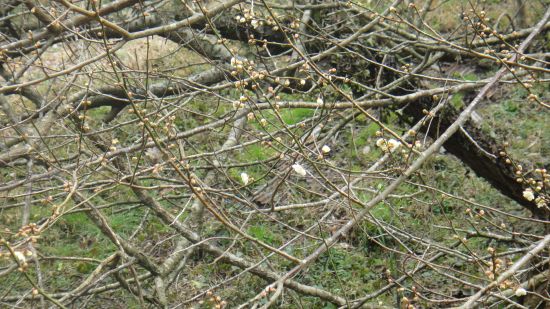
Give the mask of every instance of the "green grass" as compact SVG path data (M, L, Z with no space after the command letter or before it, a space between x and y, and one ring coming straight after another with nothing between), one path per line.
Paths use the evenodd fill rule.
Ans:
M278 235L273 231L264 226L260 225L255 225L248 228L248 234L253 237L264 242L269 244L274 245L280 241L280 235Z
M281 111L281 117L285 123L285 124L290 125L295 124L301 121L309 118L313 116L314 114L314 109L298 108L296 109L288 109Z
M464 93L460 92L453 94L452 99L451 97L450 103L458 110L462 109L464 107L463 96L464 98Z

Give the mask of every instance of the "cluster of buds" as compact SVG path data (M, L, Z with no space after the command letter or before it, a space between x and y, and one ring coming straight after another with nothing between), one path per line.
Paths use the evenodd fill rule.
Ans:
M401 145L401 142L397 140L393 139L391 139L379 138L376 142L376 146L378 146L382 151L387 152L393 152L398 149Z
M527 97L530 102L532 102L537 101L538 97L536 94L530 93L532 94L527 95L529 96Z
M161 173L164 168L164 166L162 164L158 163L154 165L152 171L153 174L158 175Z
M490 27L480 22L479 22L477 23L476 23L478 34L479 36L483 38L488 37L492 35L496 35L498 34L496 30L494 30Z
M1 49L0 50L0 59L1 61L5 61L5 60L9 59L9 57L6 52L5 50Z
M138 109L136 107L135 111L133 108L130 108L128 111L128 113L133 114L131 113L136 113L138 115L142 117L144 117L146 116L148 111L147 110L146 108Z
M485 272L485 274L489 280L494 280L495 278L496 273L490 266Z
M244 88L248 86L250 84L246 81L237 81L234 84L236 89L237 88Z
M425 109L422 110L422 111L424 115L425 115L429 118L431 118L435 117L435 113L431 111L429 111Z
M237 110L245 107L245 103L249 100L248 99L245 95L241 95L239 99L233 102L233 108Z
M535 199L536 206L539 208L547 207L548 206L548 202L547 197L543 196L545 195L541 195L536 198Z
M505 148L499 152L499 155L503 158L505 163L510 165L511 163L512 165L512 161L511 159L508 155ZM504 145L504 147L508 147L509 146L507 142ZM518 182L522 182L520 181L518 180ZM518 179L520 179L519 177Z
M248 44L252 46L256 44L257 42L257 41L254 35L252 34L249 35Z
M268 16L265 21L265 23L268 27L269 26L277 27L277 29L274 29L275 31L278 30L277 24L275 20L274 20L272 16ZM276 14L275 17L277 18Z
M268 293L273 293L277 290L274 287L270 286L268 287L267 287L260 293L260 297L265 298L270 294Z
M119 142L119 140L115 138L113 138L111 142L111 146L109 147L109 151L111 152L115 152L117 150L116 146Z
M36 235L40 233L39 228L35 223L31 223L29 224L24 226L19 229L15 236L18 237L26 237L30 235L31 235L31 241L35 243L38 237L33 235Z
M48 204L53 202L54 199L53 196L50 195L46 197L47 198L42 199L42 203L44 204Z
M275 80L276 83L283 86L288 87L290 84L290 80L288 79L281 79L280 77L276 77Z
M290 23L289 27L292 29L298 29L300 25L300 20L295 19Z
M484 11L480 11L476 17L474 9L470 9L470 13L472 13L473 17L470 17L465 13L462 18L464 22L469 22L469 24L473 29L481 38L485 38L491 36L491 35L497 37L502 38L502 34L499 34L496 30L491 28L487 24L491 19L487 17L487 13Z
M268 123L268 121L264 118L263 118L259 120L259 122L262 127L266 127Z
M268 140L263 140L261 143L262 146L267 147L273 147L273 142Z
M161 128L161 130L171 138L174 138L176 134L176 123L175 125L176 116L174 115L169 115L171 116L167 117L165 122Z
M415 309L416 308L406 296L403 296L401 300L401 308L411 309Z
M265 71L258 71L255 69L255 65L254 61L245 59L240 59L235 57L231 57L230 64L233 69L230 74L235 77L236 77L246 72L248 76L250 76L252 80L257 80L255 79L263 80L268 73L264 70ZM235 88L244 88L248 86L248 82L244 80L239 80L235 82ZM256 84L252 84L252 89L256 88Z
M499 284L499 288L503 290L505 290L512 287L513 285L514 287L514 285L513 281L512 281L508 279L506 280L505 280Z
M485 274L490 280L494 280L498 275L506 270L506 263L501 259L496 257L496 249L492 247L487 247L487 251L491 256L491 260L485 272ZM506 284L501 287L503 288L507 288L513 284L510 282L503 281L502 284ZM508 264L509 265L513 262L509 261Z
M298 72L302 72L303 73L308 72L312 69L311 68L308 62L304 62L298 69Z
M255 29L264 24L264 22L255 16L253 11L249 9L244 9L243 12L243 16L239 15L235 16L235 20L241 24L250 23L251 26Z
M207 291L206 294L207 298L207 302L211 304L213 309L222 309L227 307L227 302L221 298L222 297L216 295L211 291ZM199 305L203 305L206 301L202 300L200 302L199 300Z
M191 175L189 181L190 185L193 187L193 191L194 191L199 194L201 194L202 190L199 183L197 179L194 175Z
M480 218L484 216L485 214L485 210L481 209L480 210L476 212L477 211L472 211L472 209L471 208L467 208L465 211L465 213L471 217L474 216L478 218Z
M251 60L249 60L245 58L239 59L235 57L232 57L230 61L230 65L234 70L231 75L236 75L239 73L241 73L246 70L250 72L253 71L255 63Z
M101 165L103 166L107 166L109 163L109 159L107 157L103 157L100 162Z
M473 15L473 18L472 18L465 12L462 17L463 21L473 21L473 19L475 19L479 18L479 22L473 24L476 26L480 26L480 25L490 21L490 18L487 17L487 13L484 11L483 10L479 12L479 13L476 17L475 12L475 10L470 8L469 13Z
M402 66L401 65L401 70L407 73L410 73L412 68L412 65L408 63L406 64Z
M250 74L251 79L256 80L261 80L265 79L265 78L268 74L268 72L264 70L259 70L261 71L252 71Z
M525 183L528 187L525 188L522 193L523 197L528 201L534 201L539 209L540 208L547 207L549 198L543 193L545 188L550 182L550 176L545 169L534 169L535 177L540 173L540 179L535 179L532 177L527 178L523 176L523 170L521 165L517 165L516 168L517 181L520 183Z
M413 297L412 301L416 302L420 300L419 294L417 290L416 286L412 286L411 289L412 292L414 296Z
M22 272L26 270L28 266L27 258L33 255L31 251L27 249L22 249L24 250L13 250L13 256L10 252L6 252L2 253L0 250L0 257L3 257L7 259L14 258L19 265L19 266L18 270Z
M72 183L69 181L67 181L63 183L63 191L65 192L69 192L71 191Z

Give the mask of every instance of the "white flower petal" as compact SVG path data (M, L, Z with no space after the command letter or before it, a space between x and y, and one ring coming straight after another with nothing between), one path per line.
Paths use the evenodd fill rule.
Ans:
M516 289L515 294L515 296L520 297L520 296L524 296L528 293L527 292L524 288L520 287L521 288Z
M383 151L386 152L388 149L388 143L384 138L380 138L376 141L376 145Z
M324 145L321 149L322 152L326 154L330 152L331 150L331 149L328 145Z
M391 151L389 152L394 152L396 150L401 146L401 142L394 139L390 139L387 143L388 145L388 149Z
M247 173L246 172L242 172L240 175L242 181L244 185L247 185L249 182L249 177Z
M528 188L523 191L523 196L526 200L531 201L533 201L535 198L534 192L529 188Z
M293 165L292 166L293 170L298 174L302 176L306 176L307 173L305 169L299 164L295 164Z
M26 262L26 258L23 252L19 251L14 251L14 255L17 260L21 263L25 263Z
M543 198L539 196L535 200L535 202L538 208L541 208L546 206L547 204L544 198Z

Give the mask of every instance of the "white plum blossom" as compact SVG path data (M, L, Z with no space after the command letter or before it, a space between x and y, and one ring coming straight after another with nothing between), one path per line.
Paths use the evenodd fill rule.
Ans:
M255 29L260 25L259 21L255 19L254 18L251 22L252 27Z
M329 153L331 150L331 149L328 145L324 145L321 149L321 151L325 154Z
M245 105L240 101L234 101L233 104L233 108L236 110L240 110L238 109L244 108Z
M388 142L388 146L391 153L392 152L396 150L396 149L400 147L401 144L402 143L394 139L390 139Z
M302 176L306 176L307 172L306 171L300 164L297 163L292 165L293 170L298 174Z
M546 206L547 204L544 198L540 196L535 199L535 202L538 208L541 208Z
M528 188L523 191L523 196L526 200L531 201L532 201L536 198L535 197L533 190L529 188Z
M520 287L519 288L515 290L515 296L519 297L524 296L528 293L527 292L524 288Z
M26 257L24 253L20 251L14 251L14 255L17 260L21 263L25 263L26 261Z
M387 140L383 138L381 138L376 141L376 145L385 152L393 152L399 148L401 144L402 143L394 139L391 139Z
M324 102L322 98L320 97L318 97L316 101L316 103L322 105Z
M248 184L250 179L249 178L248 174L246 172L242 172L240 175L241 179L243 184L246 185Z

